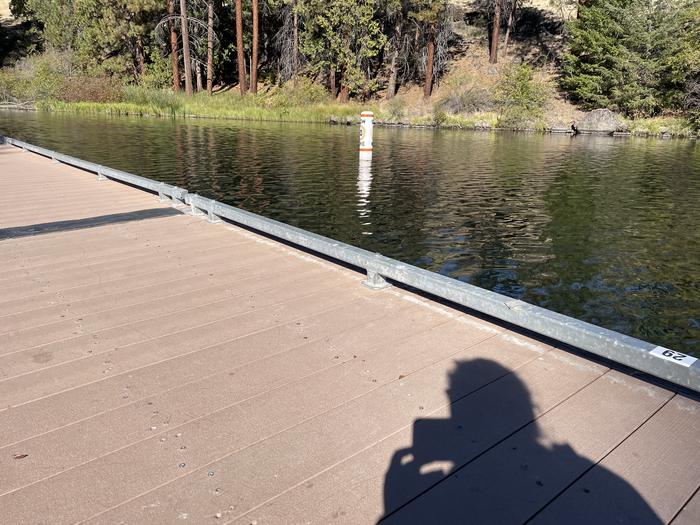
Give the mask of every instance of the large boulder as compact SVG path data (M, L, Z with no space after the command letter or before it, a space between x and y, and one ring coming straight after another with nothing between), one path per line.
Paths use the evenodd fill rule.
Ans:
M619 115L607 109L596 109L585 114L575 125L576 131L580 133L610 134L624 127L624 121Z

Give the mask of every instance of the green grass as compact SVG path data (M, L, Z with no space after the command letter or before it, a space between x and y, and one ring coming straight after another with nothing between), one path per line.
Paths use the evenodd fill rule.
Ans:
M38 110L101 114L167 117L233 119L237 120L324 123L334 117L342 120L348 117L356 118L362 110L372 110L379 121L387 119L394 120L396 111L390 104L353 102L342 104L331 100L322 94L310 92L303 86L296 90L286 89L271 90L263 94L242 96L234 91L217 93L210 97L203 93L192 96L136 87L125 88L121 102L65 102L53 100L44 100L35 104ZM442 111L411 116L409 111L405 118L412 126L434 126L467 129L482 128L485 124L492 129L499 128L499 114L495 112L478 112L467 114L453 114ZM664 129L673 136L693 135L692 126L687 119L675 117L658 117L631 120L627 122L630 131L638 133L643 132L658 136Z
M267 121L328 122L332 116L341 118L358 116L361 110L372 109L371 105L354 103L341 104L328 100L316 100L308 102L296 100L282 92L262 95L242 95L232 92L218 93L210 97L203 93L188 97L182 94L175 94L138 88L125 89L124 101L99 103L93 102L78 102L44 101L37 103L37 109L53 111L66 111L82 113L101 113L105 114L168 117L191 117Z
M492 129L498 127L498 114L495 112L478 112L465 115L447 115L443 126L448 127L463 128L467 129L482 128L486 126Z
M486 128L494 129L498 127L498 113L494 112L477 112L464 115L460 114L457 115L439 111L433 114L411 117L407 119L411 126L436 126L449 129L482 129Z
M687 136L693 134L693 127L688 119L677 117L655 117L651 118L640 118L627 121L629 129L632 133L647 133L653 135L658 135L665 131L670 134L676 136Z

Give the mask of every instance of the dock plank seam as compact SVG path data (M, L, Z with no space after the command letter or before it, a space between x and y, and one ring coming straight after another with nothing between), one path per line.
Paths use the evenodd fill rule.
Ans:
M16 334L71 321L81 320L86 316L93 317L97 315L145 305L156 301L169 300L175 300L180 297L189 295L206 293L208 291L218 290L234 284L260 278L260 274L252 272L247 276L243 278L239 275L233 275L218 282L212 283L205 281L202 286L180 292L166 293L155 298L148 298L138 301L102 309L91 310L86 313L78 313L71 316L58 319L52 319L42 323L34 324L28 327L10 329L4 332L0 332L0 340L9 334ZM322 270L315 269L300 271L296 274L305 277L316 273L323 274ZM18 349L17 351L23 351L57 341L49 341ZM164 288L159 284L146 286L141 288L149 288L155 287ZM122 294L120 292L116 292L103 297ZM115 328L124 325L114 325L106 328ZM283 260L284 256L269 260ZM137 288L129 291L133 293L141 289ZM71 307L75 306L76 301L71 303ZM244 267L240 270L250 269L248 267ZM202 303L202 306L210 303Z
M526 525L533 521L555 501L565 493L582 478L604 460L618 449L626 441L648 422L655 417L658 412L659 412L679 394L674 393L642 421L622 439L604 455L597 459L595 463L591 462L591 464L555 495L522 523Z
M696 497L700 496L700 485L699 485L692 494L688 498L669 521L668 524L673 525L686 506Z
M72 359L71 359L12 376L0 379L0 383L53 369L62 366L98 356L111 352L115 348L110 348ZM120 350L126 348L182 333L229 319L233 319L251 313L246 310L237 314L173 332L143 339L116 347ZM342 284L323 289L305 293L287 300L267 305L264 309L270 309L282 305L292 300L298 300L324 293L331 289L341 289L349 287L349 284ZM157 316L151 319L144 319L149 321L206 307L232 300L236 298L232 296L221 300ZM38 345L34 347L17 350L3 355L3 357L29 351L49 345L83 337L87 334L82 334ZM130 322L120 326L112 327L97 331L88 335L93 335L105 331L109 331L144 322L144 320Z
M254 506L224 523L232 523L247 515L252 513L295 489L300 487L312 480L360 455L381 443L390 439L396 435L411 428L414 422L412 422L386 435L382 438L366 446L340 461L334 463L310 476L270 498ZM433 415L442 411L446 407L462 401L477 393L500 380L512 374L536 360L555 351L556 350L548 350L542 354L533 356L532 358L510 369L505 373L496 377L463 395L426 413L426 417ZM453 358L457 354L468 350L502 334L494 334L485 339L458 351L441 361L446 361ZM432 485L401 506L382 518L388 518L392 514L410 503L424 493L430 491L436 485ZM524 424L513 432L514 433L527 426L537 419L537 416L530 421ZM539 415L538 418L550 411L548 410ZM479 456L489 451L489 449L483 451ZM449 477L454 471L451 471L445 478ZM556 408L556 405L550 408L550 410ZM502 439L507 439L512 433ZM595 377L592 381L599 379ZM407 374L408 377L413 374ZM588 386L584 385L582 389ZM478 459L477 455L474 459Z
M13 409L50 397L56 396L72 390L103 381L108 378L101 377L101 378L83 383L55 392L15 404L11 408ZM120 350L124 348L141 344L172 336L173 333L142 340L119 347ZM205 326L233 319L238 316L238 315L202 324L182 331L182 333L186 332L190 330L200 329ZM21 375L28 375L56 367L72 363L81 359L85 359L87 357L84 357L68 361L67 361L29 373ZM120 375L132 373L137 370L146 366L157 363L149 363L149 364L126 370L120 373ZM244 335L256 333L269 329L278 325L273 324L261 329L250 332ZM108 354L116 349L112 348L98 354L90 354L87 358L103 354ZM354 301L350 300L335 307L336 308L340 308ZM301 316L299 317L293 317L290 322L302 319L308 316ZM11 409L7 407L2 407L0 410L0 414L5 411ZM188 354L188 353L178 355L177 357ZM236 337L230 340L238 339ZM117 376L109 376L113 378Z
M147 441L154 439L160 435L170 433L181 428L233 408L254 399L262 398L272 392L280 390L291 385L301 383L313 376L319 375L333 368L341 367L356 360L353 356L340 361L334 362L329 365L292 380L286 382L264 391L238 400L233 403L203 414L164 431L132 442L95 457L54 474L25 485L0 494L0 498L6 496L38 483L48 480L85 465ZM393 382L393 381L380 385L369 391L345 401L322 412L308 417L299 422L235 451L226 454L213 460L208 464L213 463L231 455L246 449L304 423L304 422L321 416L326 413L343 406L355 399L363 396ZM432 326L424 328L417 333L427 333L438 327L451 322L451 320L443 320ZM381 345L375 345L370 348L376 351L389 351ZM278 354L295 351L309 342L303 344ZM398 341L406 340L416 335L413 334L405 337L400 337ZM474 343L469 346L474 346L493 336ZM197 470L205 467L196 467L185 475ZM180 476L164 484L179 479ZM465 350L460 348L456 353ZM8 447L3 445L0 449ZM425 368L433 365L426 365Z
M186 386L202 382L214 376L221 374L221 370L207 375L163 389L158 392L135 398L130 398L130 401L114 407L45 431L0 446L0 450L19 444L25 441L51 433L123 408L130 405L134 405L148 398L169 393ZM279 327L274 326L259 330L227 340L220 341L204 347L182 354L166 358L137 368L131 369L98 381L113 381L118 379L122 376L128 376L140 371L155 367L181 359L192 359L197 355L219 347L225 346L250 337L274 330ZM326 336L322 336L306 340L283 350L225 369L224 372L228 372L295 351L302 347L312 343L317 343L324 340ZM284 325L296 324L296 322L311 319L346 308L353 302L333 307L290 321ZM374 321L363 321L338 333L338 335L355 330L358 326L362 326ZM96 383L85 383L68 390L69 391L86 387ZM66 392L64 391L41 398L45 399L57 396ZM399 307L399 310L410 310L411 306Z
M216 463L254 447L301 426L309 422L320 418L331 412L348 405L357 400L365 397L381 389L398 381L398 379L393 379L343 401L317 413L305 417L298 421L260 439L221 456L186 472L130 498L83 519L81 522L86 522L155 491L186 477L198 471L206 469ZM450 359L455 355L465 351L499 335L493 334L471 344L460 348L448 356L414 370L411 374L424 370L436 364ZM436 326L438 327L453 322L452 320L446 320ZM428 333L437 327L423 329L420 333ZM346 364L354 359L349 359L341 364ZM316 371L313 375L320 373Z

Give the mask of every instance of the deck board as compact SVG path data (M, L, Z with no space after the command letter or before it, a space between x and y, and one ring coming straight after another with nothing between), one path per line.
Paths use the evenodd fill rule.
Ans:
M69 221L67 229L0 240L0 523L258 523L374 523L388 514L387 522L497 523L597 521L609 520L614 509L605 498L619 493L623 517L634 517L634 504L645 500L656 522L694 523L698 508L700 412L698 402L666 386L656 386L542 341L397 288L373 291L360 285L361 274L229 224L209 225L203 218L182 214L93 225L92 218L170 207L155 196L8 146L0 146L0 230Z
M275 523L284 521L285 516L292 512L293 522L327 523L334 520L343 523L375 523L385 512L383 495L387 498L387 510L392 511L445 477L443 470L468 462L486 451L491 446L527 424L604 373L605 368L572 358L578 367L564 362L560 351L537 344L515 344L504 334L476 346L458 359L453 359L439 383L424 384L421 402L439 386L441 391L449 391L448 399L414 412L414 416L405 420L405 424L370 446L291 491L274 496L263 506L238 518L237 522ZM531 399L524 398L523 383L527 385ZM412 386L399 383L401 388L408 389ZM440 523L435 512L436 521L417 521Z
M700 486L696 491L689 501L683 506L681 510L671 523L674 525L697 525L700 521Z
M577 518L566 522L577 523L649 523L654 521L644 514L645 509L639 509L640 498L648 505L654 517L664 523L668 523L698 488L698 475L700 465L700 403L676 396L629 438L590 470L534 521L534 523L559 523L573 512ZM633 490L624 491L616 490L619 481L609 475L611 471L631 485Z
M390 519L388 523L424 523L432 517L440 522L450 522L461 516L480 523L492 520L496 523L524 523L588 469L631 434L672 396L670 392L643 384L636 380L611 371L535 421L511 436L425 494L408 505ZM566 508L565 515L551 521L557 523L577 521L579 514L572 515ZM579 523L607 523L582 519ZM611 485L621 493L625 492L611 481ZM501 494L510 494L506 501ZM611 478L610 471L604 474Z

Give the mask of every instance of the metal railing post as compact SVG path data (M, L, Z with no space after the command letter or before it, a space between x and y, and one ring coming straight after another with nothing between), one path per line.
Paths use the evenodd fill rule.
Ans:
M197 206L195 202L199 196L200 195L194 194L189 194L190 198L190 211L189 213L193 216L199 216L204 215L204 212Z
M159 202L163 203L164 202L168 200L168 198L166 194L165 193L166 187L165 183L161 182L158 187L158 194Z
M222 221L222 219L217 215L213 212L213 206L216 201L214 199L210 199L207 206L208 219L208 222L214 224L223 222Z
M171 195L172 205L173 207L178 208L186 205L186 198L188 191L178 187L173 187Z

